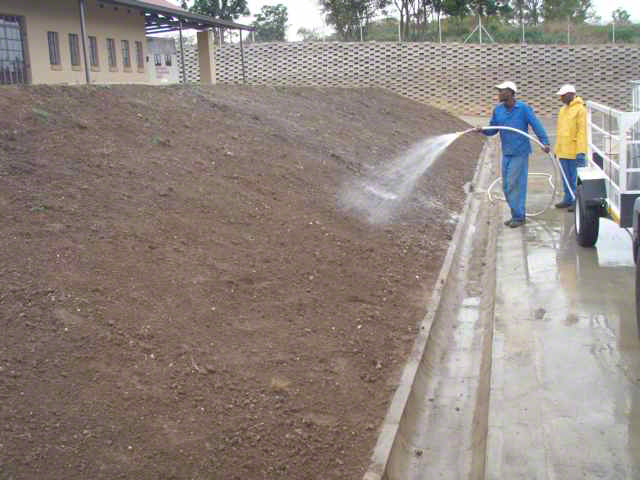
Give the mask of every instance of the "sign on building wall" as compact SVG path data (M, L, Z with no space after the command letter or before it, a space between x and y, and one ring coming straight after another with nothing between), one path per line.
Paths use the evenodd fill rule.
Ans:
M177 53L174 38L163 38L147 37L147 44L149 56L149 81L153 84L170 84L179 83L179 67L177 59Z

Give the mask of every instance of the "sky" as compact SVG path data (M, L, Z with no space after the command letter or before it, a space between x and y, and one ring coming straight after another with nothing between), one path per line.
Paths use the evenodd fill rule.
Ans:
M636 0L591 0L597 14L602 18L603 23L608 23L611 19L611 13L619 7L627 11L630 15L633 22L640 23L640 1Z
M319 6L317 0L248 0L249 9L252 14L248 21L243 18L240 22L250 23L254 20L253 15L259 13L263 5L273 5L282 4L286 6L289 20L289 27L287 33L287 40L292 41L299 40L297 33L298 29L303 28L310 30L316 29L321 33L327 34L331 32L331 28L326 26Z
M317 29L321 33L327 34L331 32L331 28L326 26L317 0L248 0L249 9L252 14L250 17L243 17L238 20L239 23L250 24L254 19L254 15L260 12L262 6L282 4L287 7L289 19L289 25L287 33L287 40L292 41L301 39L297 35L297 30L303 27L309 30ZM627 11L631 16L631 21L640 23L640 0L591 0L597 14L601 17L603 23L608 23L611 19L611 12L620 7ZM179 4L179 0L168 0L173 3Z

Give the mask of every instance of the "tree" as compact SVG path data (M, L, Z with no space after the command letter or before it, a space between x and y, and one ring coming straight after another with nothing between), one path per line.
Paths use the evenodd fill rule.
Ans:
M360 37L360 28L367 25L375 12L388 4L388 0L318 0L325 17L327 24L334 26L339 37L345 40L353 40Z
M408 39L410 36L410 24L411 12L415 0L393 0L393 2L400 14L400 30L402 34L403 39Z
M618 25L630 25L631 23L630 18L630 14L623 8L620 7L612 12L612 18L614 22Z
M460 22L469 12L469 8L467 0L445 0L444 5L444 12L449 16L457 18Z
M498 13L498 9L499 5L495 0L466 0L467 8L471 10L475 15L479 15L485 17Z
M205 15L224 20L235 20L242 16L246 16L251 15L247 5L247 0L194 0L192 5L189 9L191 12ZM182 0L182 5L184 9L187 5L187 0Z
M320 32L316 29L309 29L302 27L298 29L297 34L302 37L302 41L317 41L322 40L323 37Z
M539 22L542 14L543 4L543 0L525 0L528 21L532 24L536 26Z
M553 21L560 20L564 21L569 18L573 19L573 21L581 23L591 16L592 12L592 5L591 0L544 0L543 7L543 14L545 21Z
M273 6L263 6L260 13L256 15L256 18L252 25L256 29L255 36L257 42L262 42L285 41L288 16L287 7L281 4Z

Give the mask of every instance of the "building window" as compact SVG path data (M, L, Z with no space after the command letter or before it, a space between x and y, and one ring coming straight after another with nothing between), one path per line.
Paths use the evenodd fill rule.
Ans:
M71 66L80 66L80 60L79 39L78 34L70 33L69 36L69 43Z
M129 41L127 40L122 40L121 43L122 51L123 67L125 68L129 68L131 67L131 63L129 45Z
M11 84L23 84L27 82L24 53L23 36L23 25L21 17L9 16L0 15L0 85Z
M61 64L60 53L58 32L49 31L47 35L48 35L48 44L49 48L50 64L54 66L58 66Z
M165 65L167 66L171 66L172 64L172 59L171 55L165 55Z
M99 67L99 62L98 49L97 38L94 36L89 36L90 57L90 61L91 67Z
M108 37L107 42L108 57L109 65L109 69L113 69L117 68L116 51L115 44L115 40Z
M155 66L162 66L162 55L156 54L154 56L154 62Z
M136 52L137 64L138 69L144 69L144 62L143 47L142 42L136 40L135 44L136 48Z

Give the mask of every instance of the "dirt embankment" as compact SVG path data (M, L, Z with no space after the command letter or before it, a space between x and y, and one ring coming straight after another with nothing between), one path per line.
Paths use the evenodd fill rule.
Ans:
M464 199L463 184L471 179L480 149L480 140L469 136L456 142L419 183L416 194L393 224L373 226L336 208L339 188L372 165L388 162L427 135L460 130L464 124L444 113L379 90L166 87L37 87L0 89L0 279L0 478L153 479L361 478L399 374L455 226L450 213L460 211Z

